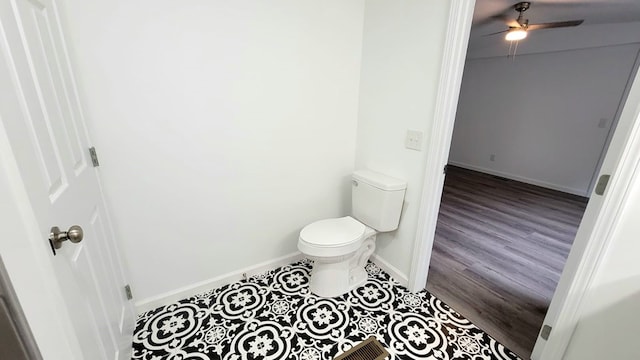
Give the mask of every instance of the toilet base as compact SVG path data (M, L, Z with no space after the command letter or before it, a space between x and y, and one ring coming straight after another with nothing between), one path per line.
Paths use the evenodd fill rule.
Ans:
M364 284L367 280L367 274L365 267L369 258L375 249L375 234L365 240L358 250L350 254L337 257L318 257L308 256L314 263L310 280L310 291L317 296L326 297L338 297Z

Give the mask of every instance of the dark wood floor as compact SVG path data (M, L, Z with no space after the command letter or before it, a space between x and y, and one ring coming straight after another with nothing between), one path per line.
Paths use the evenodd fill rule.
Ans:
M528 360L586 206L588 199L568 194L456 167L450 166L446 178L427 286L427 290L431 292L524 359Z

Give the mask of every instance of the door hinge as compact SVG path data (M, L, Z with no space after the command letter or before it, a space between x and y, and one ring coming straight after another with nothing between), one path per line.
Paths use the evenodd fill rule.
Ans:
M602 175L601 175L596 185L595 189L595 193L598 195L603 195L610 179L610 175L606 174Z
M544 325L542 328L540 335L541 338L547 341L552 330L552 327L548 325Z
M125 289L126 296L128 300L132 300L133 298L132 291L130 285L128 285L128 284L124 286L124 291Z
M95 147L90 147L89 150L90 156L94 167L98 167L99 165L99 163Z

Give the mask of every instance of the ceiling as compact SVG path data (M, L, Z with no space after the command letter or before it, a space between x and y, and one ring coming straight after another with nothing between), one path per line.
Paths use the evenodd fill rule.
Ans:
M525 18L529 18L531 23L540 23L581 19L585 20L582 26L586 25L629 22L640 21L640 0L532 0L530 9L525 12ZM476 0L472 31L472 37L479 36L508 28L503 21L492 17L498 14L505 14L514 20L517 16L517 12L513 10L513 5L519 2L519 0ZM544 31L556 31L561 29L553 29Z

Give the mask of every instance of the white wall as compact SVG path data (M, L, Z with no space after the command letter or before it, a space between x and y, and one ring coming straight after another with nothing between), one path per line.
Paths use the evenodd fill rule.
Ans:
M434 110L449 5L448 1L433 1L411 0L398 1L380 0L366 0L365 16L356 161L356 168L368 168L407 180L408 184L400 226L397 231L378 235L376 254L406 277L410 271L412 252L414 245L426 153L404 148L404 139L408 129L422 131L427 139Z
M354 166L364 2L339 0L304 2L289 0L257 1L192 0L187 2L166 0L110 1L61 0L81 90L85 94L88 123L99 153L103 179L132 278L132 286L137 299L144 299L297 251L296 244L300 228L316 219L346 215L350 210L350 174Z
M604 254L581 307L581 316L564 358L568 360L627 359L640 359L640 349L637 345L639 331L637 326L640 322L640 264L638 257L640 246L638 239L640 232L640 223L638 219L640 212L640 168L636 167L636 174L613 234L610 245Z
M514 60L503 57L468 59L465 68L450 154L450 163L580 195L588 195L591 181L640 47L637 43L633 44L517 56ZM607 124L602 128L597 125L602 119ZM491 154L495 154L495 161L490 160Z

